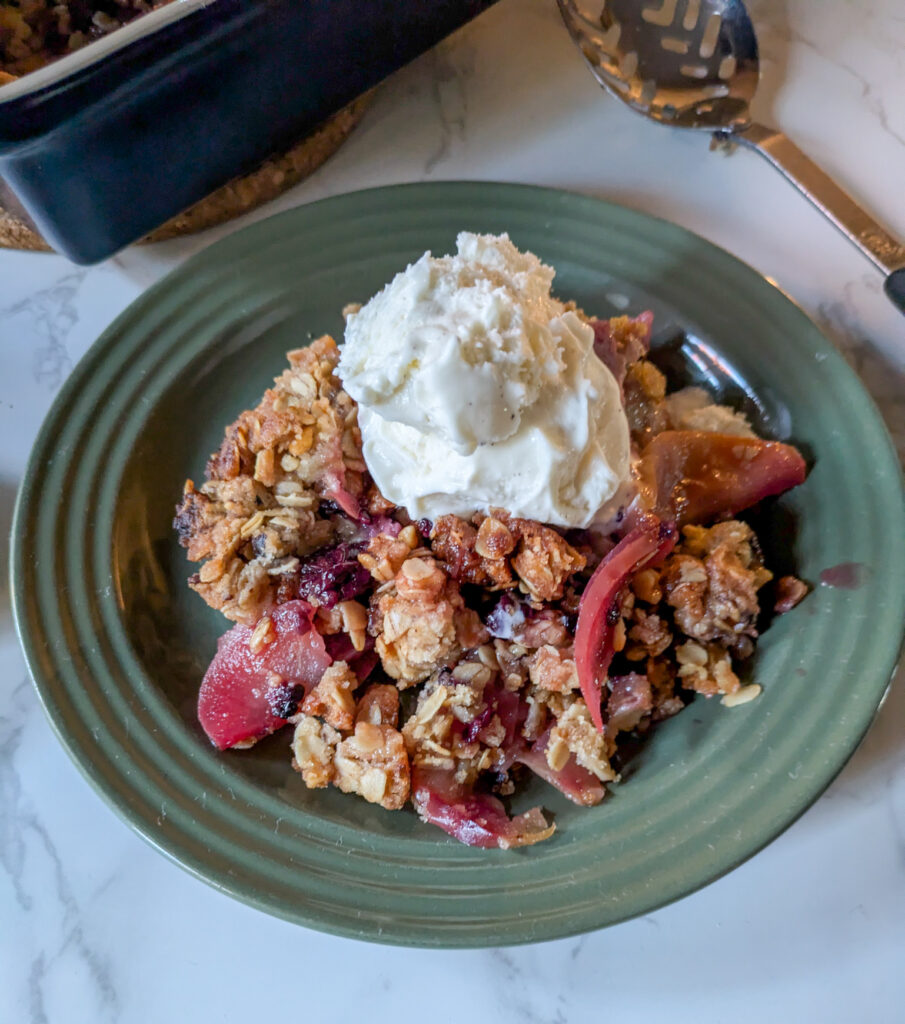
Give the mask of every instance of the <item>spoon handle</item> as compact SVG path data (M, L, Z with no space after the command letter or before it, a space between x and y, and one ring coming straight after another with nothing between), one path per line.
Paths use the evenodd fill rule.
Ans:
M814 162L781 132L752 122L746 128L731 132L717 132L716 137L720 143L739 143L755 150L767 159L886 275L885 290L888 297L905 313L905 248L874 220Z

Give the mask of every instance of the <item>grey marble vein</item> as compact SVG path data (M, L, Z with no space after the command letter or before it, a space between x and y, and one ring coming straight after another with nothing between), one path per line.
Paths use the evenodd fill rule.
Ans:
M905 350L902 351L902 364L896 364L876 347L863 325L858 309L857 282L848 282L836 297L821 302L817 308L818 321L823 329L836 343L840 350L877 402L901 459L905 462Z
M887 107L887 96L877 91L875 84L862 72L839 54L828 55L823 48L800 32L795 30L790 30L789 35L794 42L811 50L853 79L859 86L864 106L878 122L883 132L900 145L905 147L905 137L891 125Z
M424 173L429 176L450 154L452 147L464 140L468 113L467 96L467 85L471 68L472 56L469 49L462 45L456 46L442 44L430 53L431 79L431 96L436 114L437 129L439 137L435 149L428 157L424 166Z
M34 694L28 679L23 679L4 695L4 709L0 717L0 869L6 878L21 913L35 913L40 899L40 918L46 921L48 896L53 895L52 917L56 934L31 961L27 985L30 1019L38 1022L48 1020L45 1009L44 988L46 981L67 958L73 957L84 967L98 1001L94 1020L115 1021L118 1010L118 1002L106 954L96 949L85 933L80 901L73 892L66 870L50 832L25 793L16 761L35 709ZM35 890L34 870L43 859L46 863L40 893Z
M44 1002L43 986L45 975L45 957L42 952L32 961L28 976L28 1001L29 1017L32 1024L49 1024Z
M88 272L84 270L74 270L48 287L39 291L28 297L0 310L0 321L13 324L19 316L28 321L31 328L43 342L33 353L33 372L35 381L52 391L57 390L72 368L72 361L65 344L67 336L78 320L79 314L76 298Z

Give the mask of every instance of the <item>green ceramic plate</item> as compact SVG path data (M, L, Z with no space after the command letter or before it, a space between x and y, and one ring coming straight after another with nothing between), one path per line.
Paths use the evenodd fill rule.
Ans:
M677 226L592 199L531 187L464 183L402 186L342 196L292 211L238 232L193 258L141 297L100 338L64 386L40 434L18 502L12 549L16 620L34 680L51 721L72 758L113 807L149 842L213 886L280 917L344 935L411 945L466 946L527 942L581 932L641 914L695 890L736 866L781 832L817 797L848 759L873 718L894 667L905 616L905 511L898 463L875 408L850 370L797 307L746 265ZM225 623L184 586L189 570L169 526L184 478L198 478L225 425L281 371L284 351L326 331L341 335L341 306L369 296L423 250L449 251L460 229L503 232L557 268L557 292L596 313L652 305L658 315L660 356L680 377L699 377L744 402L765 430L798 443L814 465L807 483L768 510L765 540L773 562L793 564L816 589L798 609L774 622L760 645L752 675L766 690L760 700L730 711L703 699L659 729L602 806L576 809L539 781L515 803L518 810L540 800L556 816L558 834L547 843L510 853L462 848L409 813L390 813L334 791L307 792L290 767L285 733L243 753L218 753L206 742L193 716L197 686ZM844 563L835 580L855 587L820 586L821 573Z

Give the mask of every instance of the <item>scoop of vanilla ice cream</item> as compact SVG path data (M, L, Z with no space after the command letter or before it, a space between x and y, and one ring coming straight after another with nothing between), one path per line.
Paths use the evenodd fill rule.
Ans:
M358 401L388 421L404 424L442 440L461 455L473 452L478 445L500 441L518 432L523 413L533 406L542 390L555 380L563 365L548 322L562 312L562 305L549 296L553 273L533 255L520 253L507 237L460 234L457 255L434 258L428 253L397 276L347 323L340 370L347 389Z
M521 253L506 236L459 234L456 255L434 258L428 253L397 276L348 321L338 370L346 389L358 403L365 461L381 493L417 518L453 513L464 516L495 505L519 516L563 526L589 526L629 478L629 432L617 381L593 352L593 329L549 294L555 272L529 253Z

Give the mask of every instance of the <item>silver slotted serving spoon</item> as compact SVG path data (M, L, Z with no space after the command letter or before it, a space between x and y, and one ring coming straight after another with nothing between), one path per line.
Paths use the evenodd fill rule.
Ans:
M712 132L717 143L727 146L736 143L758 151L792 183L885 274L885 292L901 311L905 312L905 249L782 133L751 121L749 106L760 78L756 35L742 0L583 0L557 0L563 19L599 84L634 110L668 126Z

